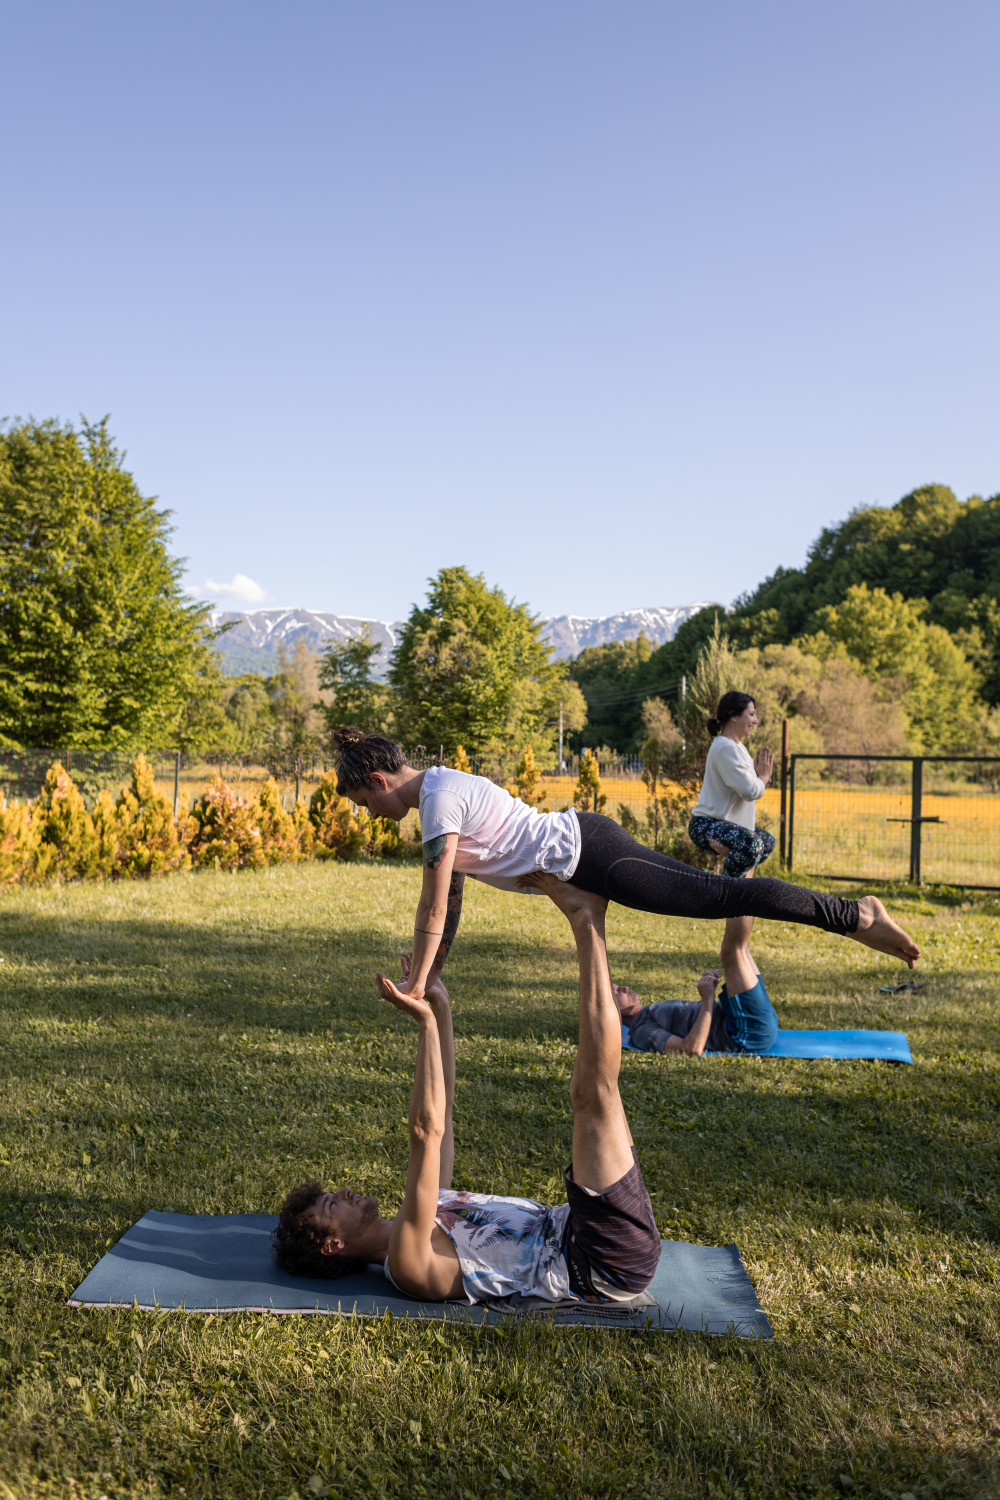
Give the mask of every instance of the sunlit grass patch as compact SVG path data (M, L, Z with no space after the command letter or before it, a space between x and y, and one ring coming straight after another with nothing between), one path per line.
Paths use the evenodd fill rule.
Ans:
M191 1212L273 1211L288 1185L314 1172L376 1194L390 1212L402 1191L413 1036L402 1017L375 1001L372 979L406 944L419 873L409 867L308 866L241 875L181 876L153 885L66 888L7 895L0 906L0 1038L6 1075L0 1110L4 1316L0 1339L0 1495L216 1496L341 1495L993 1495L999 1437L997 1117L997 901L883 892L925 948L922 993L880 994L904 972L858 945L793 927L760 924L753 945L785 1025L905 1028L917 1065L625 1056L621 1085L662 1233L709 1243L738 1242L777 1336L772 1344L526 1326L503 1331L309 1319L72 1312L63 1301L108 1245L149 1207ZM457 1182L469 1187L553 1198L560 1190L570 1142L568 1083L574 1055L576 971L565 927L546 902L470 887L462 933L449 962L458 1031ZM649 999L692 995L697 972L718 952L719 924L669 921L613 910L608 930L614 972Z

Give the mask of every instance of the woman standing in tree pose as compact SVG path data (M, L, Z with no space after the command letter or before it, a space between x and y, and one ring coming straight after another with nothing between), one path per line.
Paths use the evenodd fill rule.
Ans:
M722 874L735 878L750 877L774 850L775 840L771 833L756 828L756 802L763 796L774 768L772 751L765 745L754 762L743 743L758 723L754 698L745 692L729 691L720 698L715 717L707 721L708 732L712 736L700 795L689 822L688 835L697 848L726 855ZM748 945L754 921L753 915L737 915L727 918L721 952L724 967L737 964L756 977L733 998L740 1011L741 1034L748 1042L747 1050L766 1051L776 1040L776 1017Z
M690 819L688 834L696 847L727 855L722 872L731 877L748 876L772 854L776 842L771 834L756 829L756 802L763 796L774 769L773 752L765 746L754 762L741 740L749 736L758 722L753 696L732 690L721 697L715 717L706 721L711 740L701 792Z
M614 821L597 813L540 813L485 778L437 766L421 772L409 766L400 748L390 740L347 726L333 735L338 754L338 792L376 815L399 821L411 810L419 810L423 855L423 884L416 915L408 994L422 996L432 970L441 968L459 924L465 874L505 890L518 891L520 880L536 871L547 872L622 905L657 914L715 919L739 916L760 916L810 925L851 938L913 966L920 951L871 895L857 902L810 891L776 880L741 881L700 871L640 845Z

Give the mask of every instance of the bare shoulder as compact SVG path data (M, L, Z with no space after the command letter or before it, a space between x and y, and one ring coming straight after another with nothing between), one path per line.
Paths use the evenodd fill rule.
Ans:
M429 1244L416 1245L405 1233L391 1240L388 1258L393 1281L408 1294L437 1302L464 1297L463 1281L457 1253L449 1237L439 1225L434 1225Z

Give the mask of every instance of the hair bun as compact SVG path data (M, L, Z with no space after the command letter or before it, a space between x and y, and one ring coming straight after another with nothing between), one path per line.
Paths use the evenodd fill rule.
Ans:
M362 744L367 737L363 731L355 726L343 726L333 732L333 741L338 750L343 751Z

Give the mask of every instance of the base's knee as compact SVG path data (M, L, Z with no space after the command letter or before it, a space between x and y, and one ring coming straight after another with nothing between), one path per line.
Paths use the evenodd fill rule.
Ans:
M618 1097L618 1078L616 1069L613 1075L595 1074L573 1075L570 1086L570 1101L574 1115L590 1113L597 1114L604 1112Z

